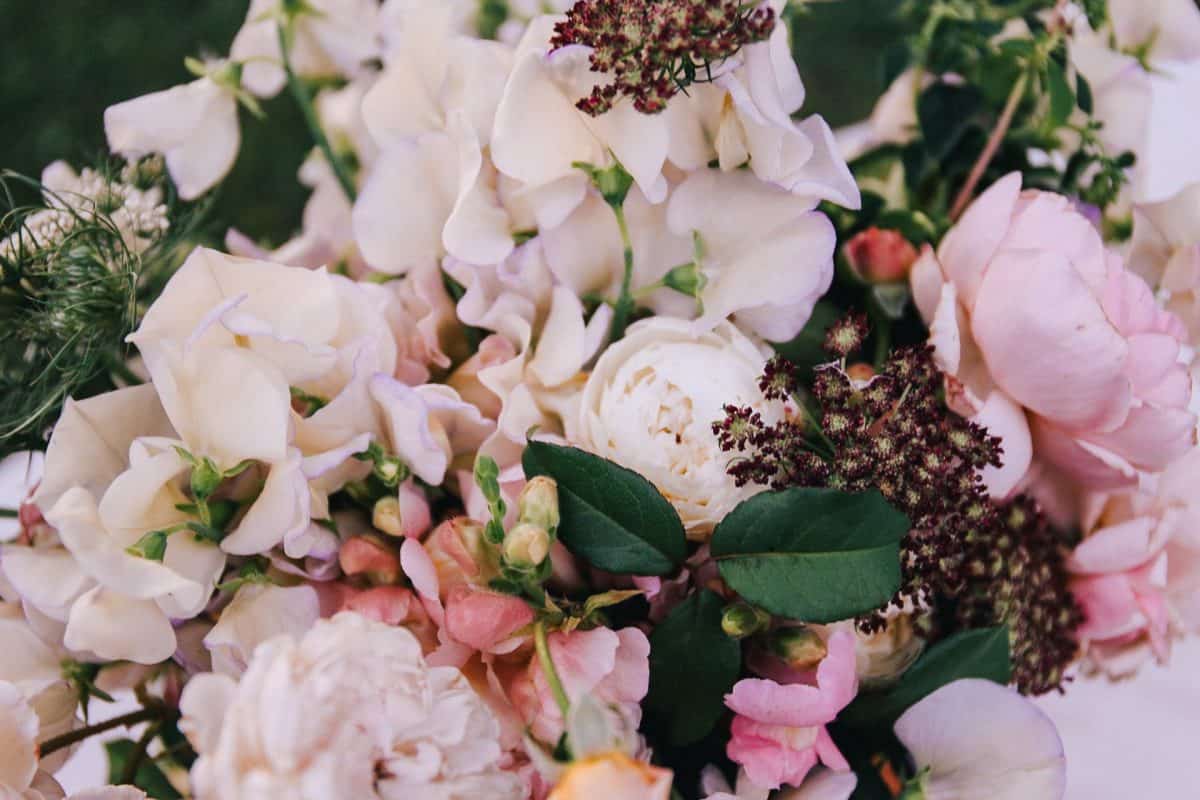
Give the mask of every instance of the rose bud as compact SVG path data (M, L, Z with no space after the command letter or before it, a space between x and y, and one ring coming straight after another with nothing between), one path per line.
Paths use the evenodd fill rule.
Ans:
M739 602L726 607L723 613L721 623L722 630L728 636L735 639L742 639L764 629L769 625L771 618L769 614L762 610L743 602Z
M898 232L894 230L870 227L852 237L843 248L843 253L848 263L858 276L871 283L895 282L905 280L918 255L917 249Z

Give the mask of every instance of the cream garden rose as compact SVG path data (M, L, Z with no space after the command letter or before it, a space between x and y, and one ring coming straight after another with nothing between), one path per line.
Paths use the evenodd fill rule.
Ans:
M708 333L696 334L691 324L677 319L652 318L632 326L623 340L609 347L599 359L584 388L574 444L616 462L647 477L676 508L691 538L706 538L719 520L757 489L737 486L726 472L727 455L722 452L710 426L723 417L724 404L748 405L758 410L769 423L778 419L783 409L766 401L757 385L766 359L761 348L729 323L720 323Z

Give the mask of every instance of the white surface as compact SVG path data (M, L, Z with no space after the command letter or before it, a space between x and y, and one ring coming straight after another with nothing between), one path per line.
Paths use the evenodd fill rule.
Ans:
M1196 779L1200 733L1200 638L1176 643L1169 667L1146 664L1134 679L1113 683L1102 679L1077 679L1063 696L1047 696L1039 702L1057 723L1066 749L1068 772L1067 800L1177 800L1200 797Z

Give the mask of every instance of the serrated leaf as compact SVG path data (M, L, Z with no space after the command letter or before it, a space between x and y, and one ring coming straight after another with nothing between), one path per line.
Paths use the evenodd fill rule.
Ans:
M983 678L1007 685L1011 677L1008 627L999 626L960 632L934 645L904 674L896 685L885 691L860 694L838 717L840 723L859 728L883 726L889 728L900 715L912 705L942 686L962 678Z
M636 472L579 449L531 440L527 445L522 461L526 476L547 475L555 479L558 485L561 519L558 534L568 549L601 569L613 572L642 575L662 575L673 571L686 558L686 538L684 528L675 510L650 482Z
M746 600L777 615L809 622L825 623L849 618L872 610L887 602L900 587L899 541L909 528L907 516L890 506L876 490L855 494L830 489L805 487L755 495L735 508L715 529L710 548L725 581Z
M723 600L712 591L704 589L691 596L672 611L650 636L650 686L645 705L653 728L661 732L672 745L682 746L700 740L710 732L724 711L724 696L732 687L740 672L741 660L740 645L724 634L721 627Z

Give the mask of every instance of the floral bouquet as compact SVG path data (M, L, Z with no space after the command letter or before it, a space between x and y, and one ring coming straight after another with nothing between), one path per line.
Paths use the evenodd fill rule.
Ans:
M780 0L253 0L227 57L188 60L194 81L108 107L103 121L111 154L81 171L57 161L36 182L10 173L0 255L0 473L0 798L63 798L55 773L82 742L108 731L109 786L71 794L75 800L525 800L1062 798L1067 778L1055 726L1028 697L1065 689L1079 672L1126 676L1200 623L1200 538L1191 361L1200 333L1200 162L1191 143L1200 88L1200 9L1190 0L907 0L894 11L907 35L886 56L891 84L867 122L836 132L810 114L788 39L812 11ZM212 219L211 195L238 157L242 125L268 125L259 102L287 91L313 137L298 179L312 191L296 236L274 248Z

